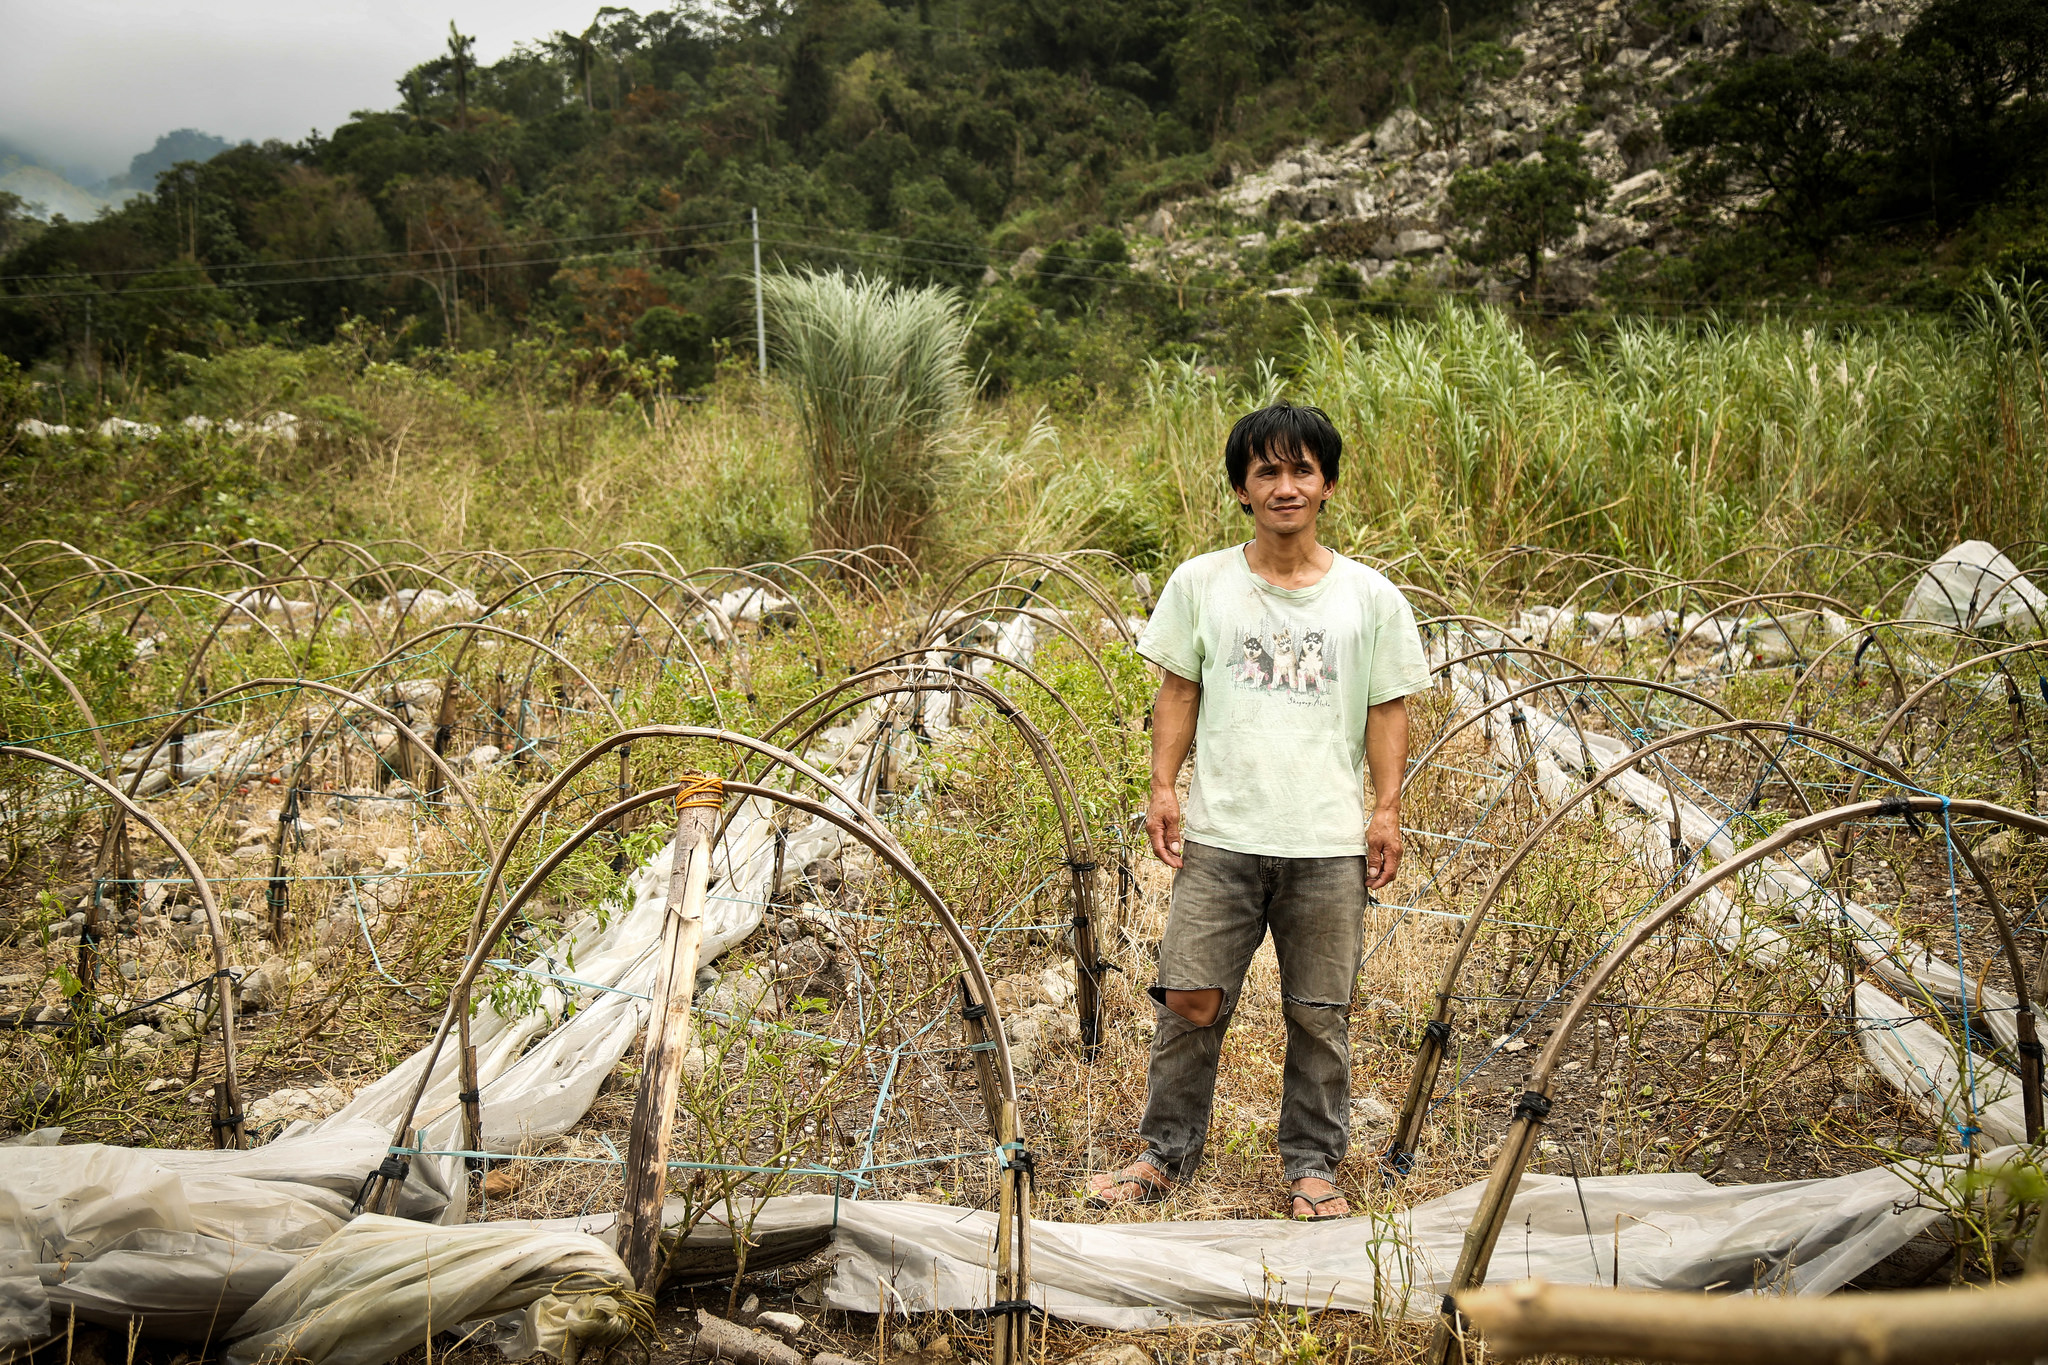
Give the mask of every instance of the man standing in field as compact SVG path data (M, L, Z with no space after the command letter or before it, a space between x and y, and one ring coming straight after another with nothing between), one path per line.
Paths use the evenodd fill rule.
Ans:
M1317 516L1337 486L1342 440L1323 411L1281 401L1237 421L1225 444L1226 475L1256 534L1244 545L1192 558L1171 575L1137 650L1164 671L1154 708L1148 834L1154 854L1177 871L1152 994L1157 1018L1148 1075L1144 1157L1119 1172L1091 1177L1095 1207L1157 1202L1199 1166L1210 1120L1221 1045L1253 955L1271 928L1279 964L1287 1034L1279 1139L1290 1217L1316 1219L1348 1216L1348 1205L1332 1181L1349 1139L1349 1011L1361 957L1366 892L1392 882L1402 854L1399 799L1409 740L1405 698L1431 679L1410 606L1386 577L1317 543ZM1192 743L1196 764L1184 823L1175 784ZM1373 795L1369 812L1363 791L1368 767Z

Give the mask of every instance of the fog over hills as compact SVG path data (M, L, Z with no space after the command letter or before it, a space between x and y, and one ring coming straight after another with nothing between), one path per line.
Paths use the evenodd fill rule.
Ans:
M48 218L58 214L72 220L91 219L102 209L153 189L157 175L182 161L206 162L231 145L227 140L193 128L182 128L159 136L153 147L132 157L127 171L101 179L88 167L59 164L57 158L42 156L11 139L0 137L0 191L18 195L35 216Z

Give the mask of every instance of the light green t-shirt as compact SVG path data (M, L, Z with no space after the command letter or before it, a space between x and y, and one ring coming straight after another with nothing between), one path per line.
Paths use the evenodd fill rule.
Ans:
M1148 661L1201 686L1192 789L1184 817L1186 837L1214 847L1263 856L1322 857L1364 854L1366 708L1426 689L1431 679L1412 611L1402 593L1379 572L1339 554L1319 582L1301 590L1276 587L1251 572L1241 546L1189 559L1173 573L1136 648Z

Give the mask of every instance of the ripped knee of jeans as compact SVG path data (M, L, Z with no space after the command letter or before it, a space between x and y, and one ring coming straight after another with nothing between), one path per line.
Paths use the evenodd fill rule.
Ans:
M1301 1024L1319 1026L1329 1022L1348 1021L1350 1001L1332 1002L1308 1000L1283 994L1282 1000L1284 1012Z
M1225 999L1222 988L1210 987L1191 989L1179 989L1154 986L1148 992L1155 1001L1196 1027L1207 1027L1214 1024L1223 1012Z

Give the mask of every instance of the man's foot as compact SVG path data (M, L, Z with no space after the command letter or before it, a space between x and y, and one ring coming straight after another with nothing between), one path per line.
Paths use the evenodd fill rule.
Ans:
M1090 1177L1088 1183L1095 1194L1086 1201L1087 1208L1099 1210L1125 1205L1139 1206L1161 1202L1170 1195L1172 1182L1153 1164L1140 1160L1113 1174L1100 1173Z
M1325 1221L1345 1218L1351 1215L1346 1197L1328 1180L1315 1176L1309 1176L1292 1181L1289 1194L1289 1217L1299 1221Z

